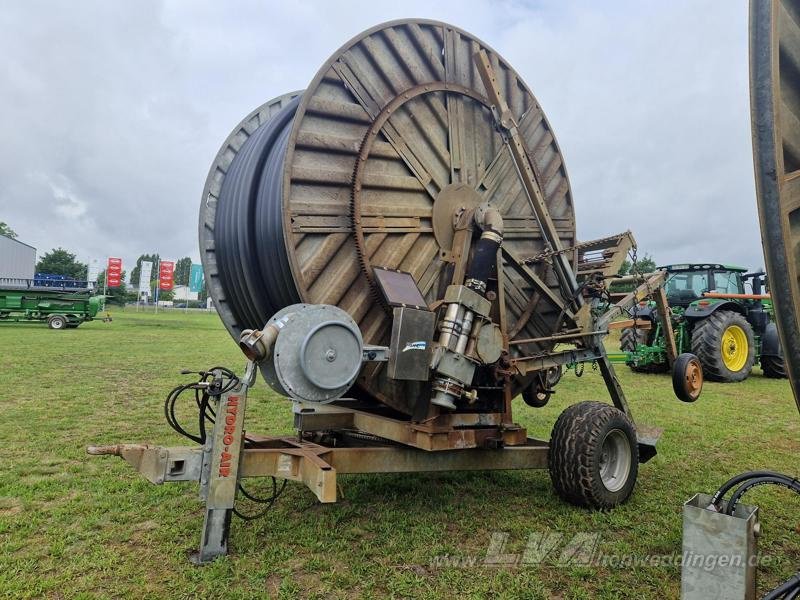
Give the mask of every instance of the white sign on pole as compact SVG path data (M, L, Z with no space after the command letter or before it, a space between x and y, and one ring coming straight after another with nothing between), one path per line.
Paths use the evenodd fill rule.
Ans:
M90 259L88 263L87 276L87 281L90 288L92 284L97 282L100 269L100 264L99 260L95 258L96 259Z
M139 293L139 297L143 293L147 294L149 298L151 276L153 264L151 261L142 261L140 267L140 276L138 285Z

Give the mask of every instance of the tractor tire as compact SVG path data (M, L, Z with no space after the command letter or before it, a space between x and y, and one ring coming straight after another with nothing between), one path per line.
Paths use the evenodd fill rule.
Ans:
M631 352L635 350L637 345L642 344L647 344L648 340L648 332L642 329L636 328L626 328L622 330L620 338L620 350L627 352Z
M50 329L59 330L66 329L68 325L68 321L64 316L58 315L54 315L49 317L47 322Z
M697 400L702 392L703 380L703 373L702 366L697 356L690 353L682 353L676 359L673 368L672 378L673 390L677 398L684 402L693 402Z
M725 310L718 310L695 325L692 334L691 345L692 353L698 357L702 365L704 376L709 380L721 382L741 382L749 376L755 361L755 340L752 327L743 316L736 312Z
M631 352L635 351L637 345L650 345L650 331L638 328L626 328L622 330L620 338L620 349L624 352ZM638 373L665 373L668 369L668 364L652 364L645 366L636 366L628 363L628 365L631 370Z
M623 412L607 404L587 401L570 406L561 413L553 428L548 457L548 468L555 491L562 499L576 506L598 509L610 509L626 501L633 491L637 479L639 457L636 433L633 423Z
M760 362L764 377L778 379L788 377L786 370L784 358L776 356L761 356Z

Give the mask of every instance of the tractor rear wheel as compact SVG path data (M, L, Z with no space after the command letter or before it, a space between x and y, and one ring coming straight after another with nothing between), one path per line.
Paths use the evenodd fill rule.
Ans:
M548 457L548 469L556 492L562 499L577 506L599 509L610 509L626 501L632 493L638 473L638 446L634 425L626 414L612 406L598 402L582 402L569 407L562 412L553 428Z
M740 382L748 377L755 362L755 340L752 327L743 316L735 312L726 310L719 310L696 324L693 330L691 344L692 352L700 359L704 375L710 380L722 382Z
M624 352L635 352L637 345L652 345L651 332L654 330L647 330L639 328L626 328L622 330L620 338L620 349ZM662 373L668 371L668 363L660 364L654 363L644 366L638 366L628 363L629 368L635 372L642 373Z
M781 356L764 356L762 355L760 359L761 368L765 377L772 378L787 378L787 375L784 358Z

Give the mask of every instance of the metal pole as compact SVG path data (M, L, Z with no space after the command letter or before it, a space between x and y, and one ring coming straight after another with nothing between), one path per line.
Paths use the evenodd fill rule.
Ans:
M154 314L157 314L158 310L159 289L160 287L160 257L157 264L157 268L156 272L157 274L155 292L154 294L155 298L155 307Z

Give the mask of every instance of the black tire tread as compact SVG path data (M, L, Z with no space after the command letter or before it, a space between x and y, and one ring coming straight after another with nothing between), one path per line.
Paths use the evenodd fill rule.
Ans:
M755 361L755 342L752 328L743 316L738 313L727 310L718 310L694 325L691 342L691 352L698 357L703 368L705 379L725 383L742 381L749 376ZM730 371L723 363L720 350L722 335L727 327L734 324L739 326L747 333L749 348L748 360L742 370L735 372Z
M561 413L553 428L548 456L548 467L555 490L562 499L576 506L598 509L608 509L626 501L632 492L638 471L638 450L634 426L625 414L612 406L599 402L587 401L570 406ZM632 432L633 442L631 446L632 456L631 470L627 486L613 495L608 492L593 467L601 449L601 436L609 421L620 421Z
M786 366L783 357L773 356L761 356L760 361L761 366L764 376L768 378L778 379L787 378Z

